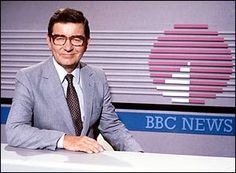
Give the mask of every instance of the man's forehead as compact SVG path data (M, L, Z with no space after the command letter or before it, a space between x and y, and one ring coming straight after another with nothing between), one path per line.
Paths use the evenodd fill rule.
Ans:
M81 23L55 23L53 26L53 31L57 31L72 32L84 32L84 25Z

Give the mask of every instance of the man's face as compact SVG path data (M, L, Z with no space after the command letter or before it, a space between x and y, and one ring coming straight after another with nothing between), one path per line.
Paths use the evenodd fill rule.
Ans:
M84 29L84 25L80 23L56 23L55 25L54 23L52 35L54 35L54 39L49 37L47 37L47 39L48 45L51 50L54 57L58 64L59 64L69 73L73 71L77 66L79 62L87 48L88 41L85 36ZM85 38L82 45L78 46L72 45L77 43L76 38L77 36L81 37L81 36ZM63 46L60 41L63 40L63 36L66 40ZM75 39L75 40L72 41L72 35ZM61 37L57 36L62 36L62 39ZM68 38L70 37L71 39ZM59 43L61 44L56 44Z

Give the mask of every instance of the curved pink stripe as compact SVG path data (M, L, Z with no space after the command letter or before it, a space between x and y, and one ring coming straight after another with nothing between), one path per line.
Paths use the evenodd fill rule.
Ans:
M198 55L162 55L150 54L149 57L151 59L179 59L196 60L228 60L232 61L232 56L230 55L221 55L215 56L217 55L212 56Z
M177 29L191 29L189 28L194 29L208 29L208 24L174 24L174 28Z
M208 85L223 86L227 86L227 83L225 82L221 82L207 81L190 81L190 84L195 85Z
M189 90L192 91L201 91L216 92L223 92L223 89L222 88L208 87L190 87Z
M232 73L232 69L215 69L217 68L212 69L208 69L194 68L190 68L190 72L199 72L214 73Z
M190 65L189 66L200 66L215 67L232 67L233 65L233 63L212 63L196 62L190 62ZM148 64L151 65L167 65L165 66L173 65L184 66L188 66L188 64L187 62L180 62L164 61L159 62L153 61L149 61Z
M194 37L190 36L186 37L176 36L177 37L169 36L159 36L157 39L157 40L162 41L205 41L210 42L208 41L218 42L222 42L224 41L224 37L197 37L199 36Z
M205 75L201 74L203 75L194 74L190 74L190 78L205 79L220 79L229 80L230 78L230 76L228 75Z
M216 94L206 93L189 93L190 98L191 97L195 97L206 98L216 98Z
M151 78L152 77L156 77L167 78L171 78L172 76L172 74L163 74L157 73L159 74L155 73L150 73Z
M186 31L181 30L183 31L177 30L168 30L164 31L164 34L179 34L183 35L181 34L186 35L218 35L218 32L216 31L188 31L184 30Z
M216 66L221 67L232 67L233 65L233 63L211 63L197 62L191 62L191 64L190 62L191 66L207 66L212 67Z
M199 47L204 48L228 48L228 44L226 43L214 43L216 44L212 43L174 43L170 42L172 43L166 42L156 42L155 44L154 42L154 47L197 47L201 48Z
M199 74L201 75L195 74L190 74L189 78L192 79L213 79L228 80L230 79L230 76L228 75L209 75ZM150 73L150 76L153 77L169 78L172 78L173 76L172 74L164 73Z
M231 54L231 50L225 49L224 50L220 49L217 50L213 49L209 50L201 49L196 50L192 49L160 49L156 48L158 49L151 49L151 53L189 53L204 54Z
M206 102L203 100L199 100L193 99L189 99L189 103L194 104L204 104Z

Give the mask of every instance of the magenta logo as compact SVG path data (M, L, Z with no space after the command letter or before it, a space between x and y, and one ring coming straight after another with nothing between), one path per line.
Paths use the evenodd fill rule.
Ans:
M231 51L228 47L228 45L225 41L224 37L221 37L217 31L210 31L207 24L176 24L173 29L164 31L164 35L157 38L157 42L155 42L153 47L149 56L149 65L150 75L152 78L158 92L165 97L171 97L172 102L180 103L201 104L205 104L206 99L214 99L223 94L230 78L230 76L233 72L233 64Z

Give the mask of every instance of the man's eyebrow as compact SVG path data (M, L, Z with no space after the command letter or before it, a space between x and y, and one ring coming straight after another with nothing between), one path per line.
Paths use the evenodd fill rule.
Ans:
M52 34L52 36L59 36L68 37L66 35L60 34ZM68 36L71 37L86 37L82 35L70 35L72 36Z

